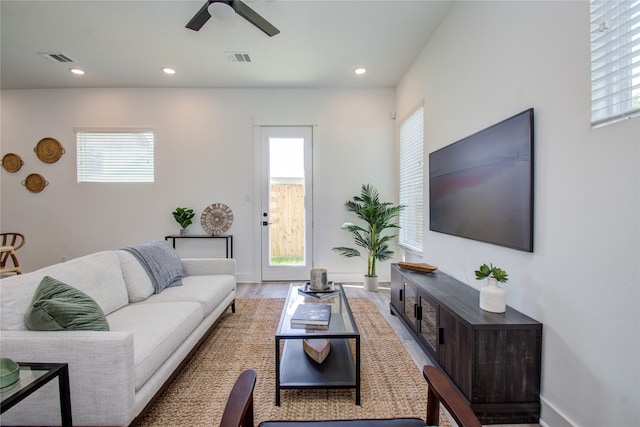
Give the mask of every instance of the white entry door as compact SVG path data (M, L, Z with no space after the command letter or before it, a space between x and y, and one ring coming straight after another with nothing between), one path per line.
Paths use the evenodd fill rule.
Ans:
M296 127L265 126L261 128L262 189L261 218L262 229L261 272L263 281L294 281L308 279L312 265L312 144L313 130L312 126Z

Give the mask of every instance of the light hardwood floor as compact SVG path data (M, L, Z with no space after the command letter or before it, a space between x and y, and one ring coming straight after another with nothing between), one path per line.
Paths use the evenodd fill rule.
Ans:
M425 364L433 365L433 362L428 358L423 350L416 342L405 327L397 317L391 314L390 309L390 290L387 284L381 283L378 292L373 292L365 291L361 284L355 283L344 283L343 286L348 298L362 297L367 298L372 301L394 331L420 371ZM264 282L262 283L237 283L237 298L286 298L287 293L290 283ZM517 425L493 425L493 427L540 427L540 424L519 424ZM455 422L448 416L452 426L456 426Z

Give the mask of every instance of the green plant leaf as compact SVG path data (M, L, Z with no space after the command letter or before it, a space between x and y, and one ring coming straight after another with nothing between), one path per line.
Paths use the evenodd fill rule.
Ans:
M182 228L186 228L192 223L191 219L195 216L193 209L178 207L172 213L175 220L180 224Z
M390 259L394 253L389 249L388 242L397 236L393 234L383 234L386 230L401 228L394 222L405 207L401 205L395 206L390 202L381 202L378 191L370 184L363 184L359 195L355 196L344 204L346 210L353 213L365 225L360 225L353 223L345 223L341 227L350 233L355 244L366 250L366 257L362 255L356 249L343 247L333 248L338 254L347 257L359 256L367 260L367 275L372 276L376 274L376 261L384 261Z
M491 263L489 267L487 264L482 264L477 271L475 270L476 279L480 280L484 279L488 277L494 277L498 282L502 283L506 283L508 280L508 275L505 270L498 267L494 267Z

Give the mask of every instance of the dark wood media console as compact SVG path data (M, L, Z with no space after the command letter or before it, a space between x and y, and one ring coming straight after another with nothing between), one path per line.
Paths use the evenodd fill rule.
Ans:
M502 314L486 312L479 308L479 291L440 271L423 273L402 269L395 263L391 267L391 312L401 319L433 361L449 376L469 402L472 409L483 424L518 423L538 423L540 411L539 393L540 389L541 365L542 324L510 307Z

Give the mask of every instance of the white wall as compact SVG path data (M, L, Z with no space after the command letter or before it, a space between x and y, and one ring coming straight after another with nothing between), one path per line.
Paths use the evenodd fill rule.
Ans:
M458 2L397 88L398 117L405 115L422 99L425 103L425 139L428 153L531 107L535 108L535 251L531 254L431 232L425 236L424 261L435 265L473 287L480 288L473 271L483 262L491 262L508 270L507 303L543 323L542 419L547 426L638 426L640 402L640 120L636 119L595 130L590 128L589 2L473 2Z
M170 214L178 205L194 208L197 214L190 230L192 234L202 233L199 217L205 207L214 202L226 203L234 212L234 222L228 233L233 234L239 281L259 281L259 226L260 198L256 191L260 167L254 154L259 125L315 125L314 160L315 265L331 271L331 280L346 280L353 277L361 278L366 270L366 260L340 258L330 248L351 243L347 234L339 226L351 217L343 208L344 202L359 193L361 184L369 182L377 186L384 200L396 200L394 131L395 123L391 118L395 92L391 89L378 90L120 89L116 90L6 90L1 92L1 150L3 155L10 152L18 153L26 163L15 175L1 170L1 230L15 230L27 234L27 244L19 253L21 264L27 271L99 250L113 249L177 233L179 227ZM74 127L124 128L131 127L151 127L155 132L155 156L156 178L153 184L77 184ZM55 137L67 151L57 163L45 165L36 158L33 148L42 137ZM178 250L194 256L223 256L222 241L178 241ZM33 194L20 184L29 173L40 173L50 182L42 193ZM389 265L379 269L380 280L389 280Z

